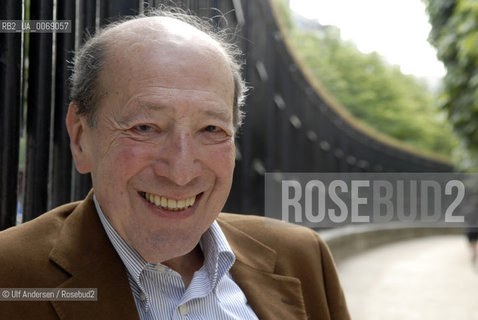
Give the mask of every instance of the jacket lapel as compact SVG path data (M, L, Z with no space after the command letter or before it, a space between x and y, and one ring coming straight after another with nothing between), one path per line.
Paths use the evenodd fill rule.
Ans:
M51 302L60 319L78 320L83 319L139 319L136 307L129 284L126 271L121 260L116 253L105 232L97 215L92 198L92 191L88 196L66 219L56 245L50 253L50 260L72 276L58 287L60 288L97 288L98 302L58 301Z
M66 219L56 245L50 253L50 260L71 277L57 288L97 288L98 302L58 301L51 302L60 319L78 320L83 319L139 319L138 313L123 264L110 242L97 215L92 198L92 191ZM274 273L277 255L274 250L251 237L222 219L217 219L236 256L236 262L231 269L231 274L246 296L250 305L261 320L276 319L307 319L304 304L301 286L299 279Z
M300 281L300 280L294 277L285 276L274 273L276 265L277 254L274 250L253 238L222 219L218 219L219 224L236 256L236 262L231 269L231 274L246 296L250 305L260 320L277 319L307 319Z

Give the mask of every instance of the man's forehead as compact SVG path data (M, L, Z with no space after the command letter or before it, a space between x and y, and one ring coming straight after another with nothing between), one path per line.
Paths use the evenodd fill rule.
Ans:
M165 103L161 101L143 101L135 101L131 104L134 105L133 109L143 109L155 112L175 112L176 110L173 104ZM200 108L197 106L193 110L197 111L196 112L228 119L231 115L230 108L225 108L220 105L216 105L211 102L207 108Z
M107 35L110 39L105 59L105 66L100 76L100 80L104 90L111 94L117 92L126 96L136 95L139 91L152 90L159 90L158 88L213 91L222 95L224 93L231 96L231 104L233 99L234 85L228 57L225 52L216 41L201 31L181 21L166 17L149 17L128 21L118 26Z
M193 39L198 43L202 42L210 46L220 48L219 44L206 33L187 23L171 17L163 17L145 17L124 22L109 30L109 35L112 45L126 45L136 42L140 42L144 44L151 43L172 43L187 39Z
M179 20L168 17L146 17L125 22L115 27L106 35L108 38L108 47L106 59L106 64L114 68L123 67L128 63L135 65L149 63L177 64L181 60L196 61L205 57L208 59L214 59L218 68L225 67L230 70L229 58L224 49L217 41L207 34L193 26Z

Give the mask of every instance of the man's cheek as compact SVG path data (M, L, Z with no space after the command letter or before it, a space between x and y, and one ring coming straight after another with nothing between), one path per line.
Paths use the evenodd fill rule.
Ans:
M138 165L141 165L154 160L154 151L151 147L147 147L139 145L130 145L128 146L122 146L112 153L110 157L112 166L120 166L127 167L123 169L131 168Z

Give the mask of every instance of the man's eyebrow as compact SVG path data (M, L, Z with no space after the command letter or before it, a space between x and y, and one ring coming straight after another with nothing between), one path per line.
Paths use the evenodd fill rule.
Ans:
M166 106L159 103L143 102L139 102L138 105L140 107L145 108L149 110L156 111L160 111L165 109L166 107Z
M228 110L222 110L224 109L218 110L209 109L202 112L205 114L213 117L218 118L226 122L231 121L232 119L232 112L226 111Z
M118 122L123 124L124 125L128 125L134 119L139 115L137 114L149 115L149 111L157 111L164 110L166 107L163 105L156 103L144 102L141 102L134 104L134 106L130 109L125 112L122 117L117 119Z

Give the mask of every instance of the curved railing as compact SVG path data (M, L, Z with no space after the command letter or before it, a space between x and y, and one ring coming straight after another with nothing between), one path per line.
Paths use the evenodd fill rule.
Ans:
M418 150L373 131L356 120L325 91L297 57L290 45L286 33L281 31L280 22L275 13L274 1L262 0L243 2L246 20L242 44L247 56L246 71L247 80L253 88L246 107L247 121L239 142L242 160L238 162L238 176L233 191L238 195L233 195L228 208L232 210L263 212L263 172L305 172L309 171L320 172L440 172L453 170L452 164L442 157Z
M239 27L238 42L245 54L245 76L252 89L245 107L247 118L237 140L237 158L233 189L225 210L262 214L264 210L264 173L274 171L304 172L308 171L331 172L383 171L432 172L449 171L453 169L450 163L406 147L395 141L378 135L363 127L330 98L296 58L279 26L269 0L176 0L177 4L198 14L213 17L221 25L226 19L230 28ZM55 9L53 0L38 0L31 3L30 20L51 20L55 11L58 20L72 20L72 34L30 34L24 37L17 33L0 33L0 116L2 136L0 143L2 154L0 158L1 177L0 186L0 230L14 225L19 192L25 220L34 218L48 209L69 201L82 198L91 186L89 179L74 172L64 122L68 101L68 80L70 73L67 61L72 61L72 53L84 40L85 32L94 33L97 27L120 16L142 12L145 7L172 1L144 0L90 0L57 2ZM22 2L17 0L5 0L0 11L0 20L22 20ZM25 163L19 167L20 133L25 125L26 147ZM18 188L18 169L24 174L23 185ZM225 14L221 18L215 7ZM28 115L23 119L24 109Z

